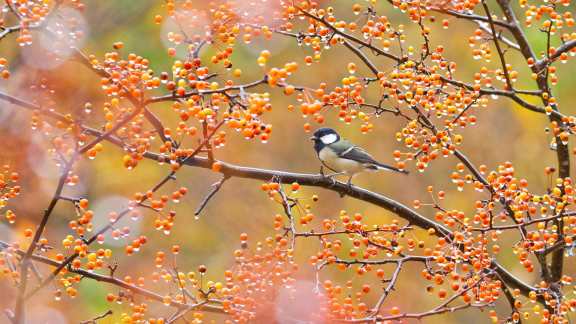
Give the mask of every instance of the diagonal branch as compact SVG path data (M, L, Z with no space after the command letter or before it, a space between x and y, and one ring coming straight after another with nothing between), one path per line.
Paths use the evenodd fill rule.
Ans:
M554 53L548 57L539 61L535 64L535 68L539 71L540 71L552 63L562 55L562 54L572 50L576 47L576 39L567 42L563 44L563 45L556 49Z
M323 18L318 17L315 15L301 8L295 7L306 16L324 25L334 33L346 39L364 47L368 48L378 54L393 60L400 64L404 62L408 59L404 57L399 57L389 53L365 41L354 36L341 31Z
M268 82L268 77L266 76L261 79L254 81L250 83L239 85L229 86L218 89L212 90L197 90L186 92L183 96L179 96L174 93L174 94L165 95L161 96L153 97L147 100L143 103L145 106L149 104L168 101L171 101L179 99L188 98L195 95L203 96L217 93L221 93L225 94L230 91L241 91L250 88L255 87Z
M487 22L489 21L488 17L474 14L470 13L464 13L456 10L439 8L435 7L432 7L431 10L445 14L450 15L456 18L478 22ZM494 24L506 28L511 28L511 24L505 21L499 20L494 20Z
M131 95L130 91L126 91L129 95L126 97L137 110L141 111L150 124L152 125L163 142L170 142L175 143L165 135L164 130L165 129L162 123L159 118L146 107L146 104L142 104L142 98L136 98ZM79 49L78 48L74 48L77 60L82 64L98 75L105 78L111 78L110 73L103 69L99 67L94 66L88 56ZM122 86L123 89L127 90L123 84Z
M151 291L128 283L112 276L107 276L91 271L69 267L68 271L99 282L104 282L130 291L138 295L161 302L165 301L163 296ZM35 254L31 255L31 260L53 267L60 268L65 261L59 262L47 257ZM204 304L199 306L204 310L217 313L225 313L220 306L211 304ZM170 306L180 309L189 309L195 305L193 305L180 303L172 300L170 302ZM17 249L12 249L11 252L21 256L25 256L27 252ZM6 242L0 241L0 248L4 249L12 247Z
M14 323L25 323L25 297L28 280L28 271L31 265L30 263L30 259L35 250L38 243L44 231L49 219L53 212L59 200L64 188L67 178L77 156L77 152L75 152L68 162L66 161L54 193L50 202L44 213L40 223L28 248L22 258L21 265L21 274L18 292L14 314Z
M223 185L225 181L229 179L229 177L225 176L223 176L220 180L212 185L210 191L202 201L199 206L194 213L195 216L198 217L202 211L207 205L210 200L216 195Z
M510 30L519 46L526 61L538 62L536 56L510 4L510 0L496 0L507 19L512 25ZM551 90L548 83L548 74L539 74L540 70L537 64L533 64L531 67L532 72L537 74L537 84L543 95L541 98L544 105L552 107L552 113L549 117L551 122L556 122L559 126L563 124L562 114L559 113L556 105L550 105L549 99L551 96ZM570 155L568 143L563 143L559 136L555 136L556 146L556 152L558 167L558 176L563 179L570 177ZM563 272L564 248L562 247L552 253L551 276L550 280L555 281L559 281ZM559 237L563 238L563 225L561 220L556 222ZM550 39L548 38L546 53L549 53L550 47ZM544 59L548 62L551 61L552 55ZM566 46L573 48L576 44L570 44ZM548 30L548 37L550 37L550 30Z
M501 47L500 43L493 19L491 13L487 4L485 0L483 0L482 3L487 16L491 32L492 37L499 56L505 78L506 84L508 89L513 91L513 87L511 79L508 71L508 67L506 61L505 55Z

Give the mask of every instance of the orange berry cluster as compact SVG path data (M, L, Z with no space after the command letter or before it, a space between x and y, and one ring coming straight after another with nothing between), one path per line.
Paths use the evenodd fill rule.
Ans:
M291 276L299 269L292 259L292 251L288 249L288 240L280 235L269 237L262 242L256 242L253 249L242 248L234 252L236 263L235 267L224 273L225 280L220 293L223 299L222 305L225 311L232 316L234 320L240 323L247 323L254 319L257 310L259 314L268 313L274 308L275 297L279 289L288 286L295 281ZM243 246L247 246L249 240L247 234L241 234L241 241Z
M159 77L155 77L153 71L148 68L149 61L134 54L129 54L127 60L121 59L118 52L106 53L104 62L100 62L93 56L89 56L94 67L102 70L107 76L101 79L100 83L103 90L111 99L103 104L104 125L103 130L108 131L129 115L133 113L136 108L130 102L125 102L122 98L127 97L134 101L142 101L145 91L159 87L161 82ZM134 168L143 157L144 152L151 148L150 142L155 136L154 132L147 129L144 124L145 120L141 114L117 131L117 135L124 140L129 152L123 158L123 165L128 169ZM86 152L90 159L95 158L97 154L103 150L103 145L98 143ZM86 103L85 110L87 114L91 113L93 108L91 103ZM79 135L79 141L85 142L83 138Z
M267 142L272 131L272 125L264 123L259 116L272 110L272 106L270 102L270 97L268 93L261 94L250 94L247 98L247 104L248 110L241 110L237 109L231 113L224 113L223 117L227 120L227 126L230 128L240 132L244 138L249 139L259 137L262 142Z
M498 173L492 172L488 177L499 199L504 199L509 205L515 221L520 224L532 221L535 228L527 231L526 236L518 245L520 249L528 253L539 252L560 242L571 249L576 233L576 218L568 213L564 216L566 208L573 204L576 197L571 179L556 179L553 187L546 194L533 194L527 188L529 183L523 179L519 179L514 176L514 170L511 163L507 163L499 167ZM558 228L557 222L551 222L544 219L555 218L562 223L562 228ZM562 235L562 243L560 239L558 229ZM539 218L544 220L535 223ZM526 257L521 255L522 259Z
M6 58L0 57L0 75L2 78L3 79L8 79L10 76L10 72L7 68L8 62Z
M80 11L84 11L84 4L77 0L65 0L57 5L52 1L38 0L6 0L6 3L10 12L17 16L20 26L19 34L16 40L19 45L22 46L30 45L32 42L32 38L31 27L35 27L49 19L55 7L62 7L66 6ZM67 21L67 19L62 19L62 22L66 24L69 32L68 37L73 38L77 37L75 29L77 22L71 21ZM1 19L0 26L4 26L4 18Z
M248 249L249 235L243 232L240 236L241 248L233 252L237 263L233 268L224 272L224 281L218 282L205 279L208 275L208 267L201 265L195 271L185 272L174 272L172 262L165 262L166 252L158 251L155 258L155 265L158 270L152 273L151 278L153 283L162 282L177 287L176 291L164 297L164 302L167 306L174 302L183 303L188 297L182 292L182 288L197 292L196 297L200 300L219 300L225 312L232 316L235 321L241 323L246 323L255 318L256 311L264 311L267 307L273 310L272 304L279 289L293 282L292 274L299 269L293 261L291 252L287 250L287 240L281 236L269 237L263 242L257 242L253 249ZM171 248L172 254L177 255L180 251L180 246L176 245ZM119 296L109 295L108 302L115 302ZM202 318L203 314L199 311L194 317Z
M303 92L296 97L300 103L300 110L304 118L313 117L314 121L319 124L323 124L325 120L322 110L329 112L331 110L336 110L340 121L349 124L355 120L360 122L360 129L362 133L367 133L373 129L373 125L370 118L375 114L365 112L365 105L366 101L363 96L366 89L365 85L357 76L351 75L341 80L342 85L338 86L331 90L327 90L327 83L321 83L317 89Z
M109 96L115 97L122 96L129 96L136 99L142 98L144 90L155 89L161 85L161 80L159 76L154 76L154 72L149 67L149 61L142 57L132 53L129 54L126 59L122 58L119 52L114 51L105 54L103 62L99 62L94 56L90 56L90 60L94 66L101 67L109 76L102 78L101 83L102 90Z
M310 224L300 222L299 226L291 219L281 215L274 215L274 227L279 233L277 237L281 240L286 240L286 245L290 245L290 235L283 237L281 233L292 233L293 240L309 237L320 239L322 249L309 256L309 262L316 270L331 265L342 271L349 271L351 267L358 278L340 285L328 280L323 281L324 294L328 300L327 304L328 316L333 319L355 319L364 318L370 311L369 301L373 299L372 292L381 290L374 280L389 280L395 270L386 264L396 264L393 258L417 258L422 265L422 277L433 284L425 288L429 293L433 293L442 301L456 294L464 303L494 303L501 295L501 282L482 275L491 267L489 239L482 235L475 236L465 231L455 231L453 240L442 237L436 239L436 243L431 242L431 238L420 238L407 227L402 226L399 221L394 220L389 224L371 225L361 213L350 214L346 211L341 211L338 219L324 218L318 224L322 227L307 231L301 230ZM297 196L299 186L296 182L290 186L292 190L288 197L298 202L295 208L303 217L311 212L311 207L299 205L305 198ZM282 203L278 196L283 189L278 183L264 183L261 188L275 201ZM401 312L397 306L388 310L390 315L397 315ZM430 230L428 234L434 235L436 231ZM454 244L458 244L462 249L454 248ZM438 197L444 198L444 194L439 192ZM380 263L379 260L392 260ZM358 281L367 283L358 285Z
M388 105L399 106L407 110L404 114L417 117L402 130L397 137L405 142L406 146L418 154L417 169L423 170L440 154L448 156L462 140L462 136L454 133L455 128L475 124L476 116L463 114L464 110L471 106L480 106L486 104L486 98L480 98L481 84L466 87L455 85L446 87L456 69L456 64L443 58L444 47L439 46L430 52L430 65L419 64L416 60L415 51L410 47L407 52L407 60L388 73L381 72L377 73L377 84L381 87L377 91L384 92L384 101L377 105L366 101L364 92L376 90L366 86L366 81L356 76L357 68L354 63L349 63L347 68L350 75L342 79L342 85L329 92L325 83L309 95L307 91L298 96L303 116L313 116L316 122L321 123L325 120L320 111L326 107L338 108L338 115L342 121L349 123L354 119L361 121L360 129L364 134L374 128L370 120L371 116L380 114ZM378 21L369 20L365 25L360 27L364 37L372 40L373 45L377 40L383 42L382 48L386 49L396 37L403 39L403 26L392 28L387 17L381 16ZM316 60L325 48L323 36L328 35L331 29L314 19L308 19L309 24L302 40L303 44L311 46L315 52ZM356 26L351 28L335 17L333 8L322 9L316 8L313 2L301 9L312 10L313 14L342 31L356 32ZM450 132L434 129L436 120ZM418 9L422 5L419 1L413 1L406 4ZM406 153L405 160L415 159L413 153ZM430 123L423 122L419 116L429 116ZM499 80L503 80L501 71L495 71ZM336 34L331 37L330 43L340 35ZM311 125L305 124L305 130L311 129ZM486 80L483 86L490 86ZM513 79L517 75L511 72ZM355 5L354 12L359 10ZM313 58L306 62L312 63ZM480 83L480 77L475 80ZM396 114L402 113L399 109Z
M463 212L455 210L447 210L441 207L433 196L434 203L426 204L438 209L434 218L454 231L454 241L464 246L461 256L467 261L471 261L471 255L486 260L490 254L498 254L501 249L497 242L505 232L522 230L522 239L514 245L512 250L527 272L532 272L536 269L533 263L533 256L545 252L549 249L558 246L567 248L567 256L573 255L574 239L576 235L576 217L567 211L575 199L573 186L571 179L555 179L553 187L543 194L532 193L528 188L528 181L517 177L512 163L506 162L490 173L485 166L480 166L478 171L483 175L489 184L487 189L470 174L466 174L464 164L457 165L457 172L452 174L453 181L461 191L467 184L478 191L489 192L491 199L475 201L475 214L470 217ZM530 300L536 302L537 297L542 297L549 303L557 305L556 297L545 291L540 293L534 292L530 293ZM567 298L558 306L564 310L559 315L565 314L570 307L573 299ZM483 269L489 265L478 261L471 264L475 270ZM561 280L566 286L573 281L572 276L564 275ZM548 313L544 318L554 318L562 323L563 318ZM440 201L445 198L444 192L440 191L436 195ZM425 204L415 200L414 207L418 208ZM545 173L552 174L551 169L547 168ZM430 186L429 193L433 191Z
M167 88L175 92L175 96L187 96L187 101L175 101L172 105L173 110L179 115L180 119L176 134L193 136L197 134L197 127L188 125L194 120L202 124L207 123L209 131L211 126L216 124L220 118L224 119L229 128L237 130L247 139L258 137L265 143L268 139L272 130L271 125L265 123L261 118L264 113L272 110L269 93L245 93L241 85L237 86L230 80L226 81L224 87L219 87L219 83L202 80L207 77L209 72L208 68L200 66L200 60L194 59L191 63L176 61L173 67L175 81L167 81ZM225 132L220 132L213 141L213 147L217 148L225 145ZM240 94L227 94L234 89L240 89ZM208 97L210 104L206 104ZM287 72L283 72L284 77ZM172 131L167 129L168 133Z
M532 4L527 0L521 0L520 3L521 7L526 8L525 13L525 22L526 26L534 26L535 23L542 21L542 23L539 27L545 30L550 28L551 32L555 33L564 28L575 27L575 22L573 14L571 11L560 10L563 8L569 7L571 0L554 0L549 2L553 4L545 3L536 3Z
M18 173L13 171L9 165L5 164L0 169L0 211L5 208L8 204L9 200L17 197L20 193L21 188L18 184L20 178ZM7 210L5 213L6 220L12 224L16 221L16 214L11 210Z

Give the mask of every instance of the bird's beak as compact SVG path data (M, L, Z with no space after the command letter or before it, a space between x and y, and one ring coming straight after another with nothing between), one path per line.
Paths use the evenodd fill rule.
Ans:
M313 136L308 139L312 141L318 140L317 139L317 137Z

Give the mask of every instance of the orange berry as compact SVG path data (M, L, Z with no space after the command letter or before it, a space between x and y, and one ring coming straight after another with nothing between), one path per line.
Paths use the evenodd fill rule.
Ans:
M438 297L441 299L445 299L447 295L447 291L443 289L440 289L438 292Z
M299 183L295 182L291 184L291 190L293 191L297 191L301 188L300 187Z
M81 199L78 204L80 208L87 209L88 207L88 200L86 199Z
M365 293L369 293L370 291L370 285L366 284L362 286L362 292Z
M106 299L109 303L110 301L110 303L115 301L116 300L116 296L114 294L110 293L108 295L107 293Z
M33 233L32 229L27 228L27 229L24 230L24 236L28 238L32 236L33 234Z
M214 162L211 167L212 171L217 172L221 172L223 164L222 163L217 161L218 162Z
M287 85L284 89L284 94L289 95L293 94L295 91L295 87L291 85Z

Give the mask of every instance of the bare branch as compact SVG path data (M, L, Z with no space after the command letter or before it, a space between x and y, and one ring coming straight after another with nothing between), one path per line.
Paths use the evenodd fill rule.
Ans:
M93 318L92 319L80 322L80 324L97 324L97 321L106 317L113 314L112 310L107 310L106 312Z
M28 272L30 265L30 258L34 252L40 239L43 234L49 219L60 198L71 169L77 156L77 152L75 152L68 162L66 162L51 200L48 206L44 212L40 223L28 248L21 261L21 272L18 295L16 300L16 304L14 314L14 319L16 323L21 323L25 322L25 297L28 279Z
M298 7L295 7L306 16L322 24L328 28L334 33L355 43L364 47L368 48L378 54L393 60L399 63L406 62L407 58L398 57L383 50L371 44L352 35L343 32L338 29L328 22L323 18L318 17L303 9Z
M196 210L194 214L197 218L199 216L202 211L206 206L211 199L211 198L215 196L216 194L221 188L225 181L229 179L225 174L218 182L214 183L211 187L211 189L204 199L202 201Z
M513 92L513 87L511 79L508 70L508 66L506 62L505 55L500 45L498 34L496 31L495 25L493 20L492 15L487 4L485 0L483 0L482 3L487 16L491 32L492 37L500 59L508 90L512 90Z
M473 21L478 22L487 22L489 21L488 17L474 14L470 13L465 13L458 11L449 9L445 9L436 7L434 7L430 10L450 15L456 18ZM513 26L509 23L501 20L494 20L494 24L506 28L510 28Z
M70 267L68 271L96 281L110 284L130 291L135 294L140 295L149 299L161 302L165 302L164 297L151 291L128 283L114 277L102 275L94 272L81 269L77 269ZM65 261L61 262L39 255L33 254L31 260L53 267L58 268L62 267ZM220 306L213 302L208 304L198 305L197 308L201 306L203 310L211 312L220 313L224 312ZM8 242L0 241L0 246L6 247L10 247L13 253L22 256L26 255L26 252L18 249L11 248ZM175 301L170 301L170 306L180 309L187 309L194 305L180 303Z
M268 82L267 75L263 78L246 84L230 86L218 89L212 90L206 90L192 91L186 92L183 96L179 96L175 94L153 97L147 100L142 104L146 105L149 104L186 98L196 95L204 96L205 95L209 95L217 93L222 93L224 94L230 91L240 91L254 87L264 84Z
M535 69L539 71L543 70L545 68L551 64L561 56L562 54L572 50L576 47L576 40L572 40L565 43L554 51L554 53L548 57L539 61L535 64Z

